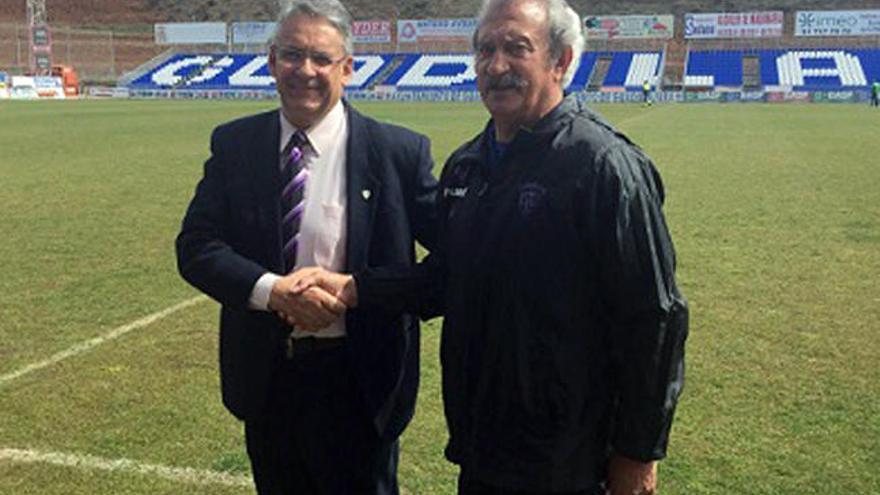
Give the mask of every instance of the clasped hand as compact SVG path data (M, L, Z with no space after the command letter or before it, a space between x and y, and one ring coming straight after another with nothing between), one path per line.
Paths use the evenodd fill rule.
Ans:
M316 332L327 327L343 315L346 310L356 306L357 300L353 277L350 275L331 272L319 267L306 267L280 278L274 285L270 294L268 307L290 325L307 332Z

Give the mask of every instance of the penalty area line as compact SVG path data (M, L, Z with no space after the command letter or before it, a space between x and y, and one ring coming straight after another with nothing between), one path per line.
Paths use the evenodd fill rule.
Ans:
M252 482L250 477L209 470L144 463L124 458L116 459L108 459L85 454L74 454L54 452L42 452L26 449L1 448L0 453L0 462L5 461L30 464L37 463L66 467L151 476L181 483L202 485L251 486Z
M147 326L174 313L204 301L208 300L207 296L200 295L134 321L111 330L102 335L80 343L57 353L44 360L27 365L20 369L0 376L0 388L5 385L23 376L38 370L48 367L68 358L81 354L93 348L120 337L130 332Z

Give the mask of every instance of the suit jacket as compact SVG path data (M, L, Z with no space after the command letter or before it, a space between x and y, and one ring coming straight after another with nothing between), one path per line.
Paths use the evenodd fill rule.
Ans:
M289 329L274 313L248 310L248 300L256 280L267 271L284 273L281 250L279 145L280 129L278 110L231 121L214 129L211 140L211 154L184 219L176 243L179 272L188 282L221 303L220 326L220 368L224 404L238 419L256 418L263 410L273 372ZM346 103L350 133L346 148L347 210L346 272L358 271L368 266L410 265L415 262L414 238L430 249L435 237L434 197L436 188L428 138L411 131L363 116ZM418 319L409 314L395 314L372 309L355 309L346 313L346 345L369 415L379 435L388 439L398 436L412 416L418 383L419 349Z

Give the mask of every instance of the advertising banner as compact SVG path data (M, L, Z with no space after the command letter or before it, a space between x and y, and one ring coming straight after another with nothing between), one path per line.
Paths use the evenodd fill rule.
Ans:
M674 15L630 15L628 16L592 16L584 19L585 35L587 39L642 39L646 38L659 39L672 39L674 28Z
M62 81L60 77L44 76L38 76L33 78L38 97L43 98L49 98L62 99L66 97Z
M204 43L217 44L225 44L227 40L226 35L226 24L221 22L211 22L209 23L160 23L154 25L154 31L155 43L160 45L181 44L200 44Z
M805 102L810 102L810 93L801 91L782 91L778 92L774 91L768 91L766 94L766 101L772 103Z
M268 44L274 34L276 23L272 22L237 22L232 24L232 44L259 44L261 45Z
M352 37L354 43L391 43L391 21L373 20L371 21L354 21L352 24Z
M7 88L8 82L8 75L4 72L0 72L0 99L5 99L9 97L9 92Z
M12 99L34 99L38 98L34 77L28 76L13 76L10 78L9 89L9 94Z
M767 11L763 12L729 13L687 13L684 18L685 26L685 38L690 39L745 38L756 38L781 37L783 32L783 24L784 16L782 11Z
M830 91L826 92L821 91L811 93L811 101L815 103L854 103L859 101L858 96L857 98L858 93L854 91Z
M721 100L721 94L717 92L713 91L708 91L704 92L685 92L685 102L694 102L698 103L709 102L717 102Z
M455 19L432 19L410 20L398 20L397 29L397 35L398 43L413 43L421 41L440 41L469 40L476 28L476 18L457 18Z
M880 10L859 10L857 11L800 11L796 12L795 36L821 36L825 37L836 36L880 36Z

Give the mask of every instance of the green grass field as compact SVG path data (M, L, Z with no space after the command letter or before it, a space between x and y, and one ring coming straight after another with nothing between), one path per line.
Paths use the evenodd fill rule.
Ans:
M206 155L210 129L223 121L273 106L273 102L83 101L78 102L0 102L0 473L0 494L250 494L241 428L221 407L216 366L216 303L204 301L176 275L172 241ZM667 190L666 213L678 250L680 283L693 308L688 346L688 378L660 481L662 494L880 494L880 185L880 111L854 105L681 105L644 108L634 105L600 106L599 110L649 152L660 168ZM407 494L453 494L456 470L441 457L446 438L439 392L437 321L424 326L422 386L416 418L402 440L400 480ZM428 133L439 165L457 144L479 131L487 115L478 104L357 104L365 113ZM186 301L193 303L153 321L138 321Z

